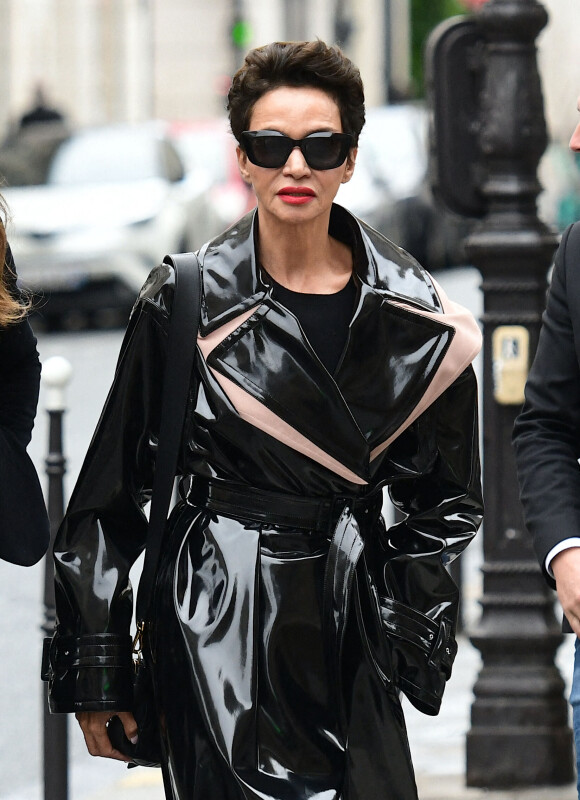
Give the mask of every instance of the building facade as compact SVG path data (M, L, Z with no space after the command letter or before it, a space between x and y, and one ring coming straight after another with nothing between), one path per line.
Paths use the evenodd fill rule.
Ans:
M403 95L409 86L410 58L410 0L195 0L0 0L0 89L3 102L0 108L0 134L33 105L37 88L41 86L48 102L63 111L74 125L149 118L192 119L222 115L229 78L240 61L243 49L277 39L319 38L340 42L362 71L369 106L385 103L392 89ZM575 105L580 86L580 64L576 51L578 24L577 0L542 0L551 20L538 40L540 69L543 77L548 125L552 138L564 140L575 120ZM233 21L240 18L246 23L242 45L236 49L232 40Z
M0 110L0 128L10 125L32 106L39 85L48 101L66 114L75 126L117 120L202 118L222 114L229 78L240 61L242 49L278 39L302 39L319 37L327 41L343 40L344 49L361 68L370 106L386 102L389 82L404 93L409 81L409 0L271 0L0 0L0 87L4 101ZM237 48L231 36L235 19L244 20L244 40Z

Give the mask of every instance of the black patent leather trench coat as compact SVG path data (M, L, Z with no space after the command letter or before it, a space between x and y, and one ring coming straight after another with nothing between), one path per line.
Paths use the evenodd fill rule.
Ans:
M360 291L345 350L334 375L329 374L314 353L294 316L274 299L255 256L256 214L252 212L200 252L203 280L202 313L195 366L198 384L190 396L179 463L182 500L171 514L155 603L153 647L161 720L169 761L165 771L175 798L231 799L412 800L416 791L392 660L375 638L373 592L361 592L360 569L379 592L385 563L374 558L379 551L404 558L410 569L401 573L417 600L433 610L448 602L449 576L443 565L466 546L478 528L482 511L478 449L476 386L471 363L480 346L479 328L469 313L449 300L414 259L338 206L333 206L330 233L351 245ZM113 385L55 545L58 628L54 638L50 703L52 711L115 710L131 707L130 637L132 598L128 572L145 545L146 521L142 508L150 496L159 424L160 395L174 284L173 270L165 264L153 270L132 313ZM255 514L218 513L196 500L195 486L214 483L298 498L330 498L336 512L328 531L289 524L256 501ZM356 500L375 496L386 485L403 518L387 532L377 503ZM329 542L337 542L329 569Z

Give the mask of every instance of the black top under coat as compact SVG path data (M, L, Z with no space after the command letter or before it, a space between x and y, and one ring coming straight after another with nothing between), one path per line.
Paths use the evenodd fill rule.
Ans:
M307 338L316 354L330 374L334 374L346 344L349 327L358 293L353 277L337 292L329 294L316 294L297 292L284 287L271 278L273 290L272 297L283 305L296 316Z

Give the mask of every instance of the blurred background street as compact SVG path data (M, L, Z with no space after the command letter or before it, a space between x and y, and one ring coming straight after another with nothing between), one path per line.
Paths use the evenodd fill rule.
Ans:
M228 132L225 109L229 78L248 48L275 39L321 38L338 42L362 70L368 111L354 179L340 189L338 200L433 270L465 264L464 240L473 223L446 210L431 192L428 157L430 137L423 58L426 37L438 21L479 8L485 0L318 0L275 0L267 5L256 0L121 0L99 3L87 0L4 0L5 22L0 37L0 86L4 103L0 109L0 179L10 212L9 235L21 282L42 300L38 324L50 330L120 325L153 262L167 252L194 249L229 226L254 204L254 198L238 174L233 136ZM547 0L550 22L537 41L550 141L539 170L544 189L539 201L542 218L560 231L580 214L580 171L566 144L574 118L580 75L575 59L574 0ZM569 47L571 56L565 75L557 66Z

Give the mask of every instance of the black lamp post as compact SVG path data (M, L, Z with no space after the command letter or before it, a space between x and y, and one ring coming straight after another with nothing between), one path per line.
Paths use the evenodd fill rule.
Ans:
M558 239L537 217L536 199L541 189L536 170L547 143L541 86L537 67L535 39L548 21L544 7L534 0L491 0L476 15L485 40L485 73L482 90L479 141L486 173L481 188L488 210L466 243L467 256L483 275L484 376L483 380L485 520L482 617L471 639L482 655L483 666L474 688L471 724L467 739L467 785L496 786L563 784L573 779L572 744L562 678L553 662L562 638L551 591L545 585L523 525L511 439L514 420L523 399L523 387L530 358L535 351L545 302L546 276Z
M558 239L538 218L536 200L541 188L537 178L537 167L547 142L541 86L537 67L535 40L547 22L546 10L535 0L489 0L475 15L447 25L431 44L430 55L437 139L437 116L444 139L436 144L439 189L453 193L453 181L446 183L445 160L460 161L462 194L447 203L461 212L480 216L466 242L467 259L481 272L484 302L483 325L483 468L485 506L482 616L470 639L481 652L483 664L474 688L475 697L466 745L466 781L468 785L492 788L566 784L573 779L572 739L562 679L553 661L563 636L554 612L554 596L544 582L523 524L511 440L512 427L522 402L527 370L536 348L547 286L546 277ZM443 93L437 83L451 60L464 74L450 73ZM458 133L453 126L465 110L460 91L464 92L471 118Z

